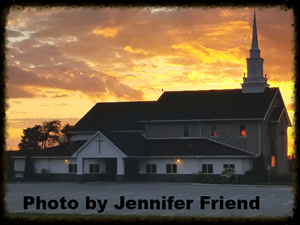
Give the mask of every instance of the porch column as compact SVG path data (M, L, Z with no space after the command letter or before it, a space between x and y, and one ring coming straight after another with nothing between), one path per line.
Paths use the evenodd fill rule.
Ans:
M123 182L125 181L124 168L124 159L119 157L117 159L117 169L116 182Z
M82 183L83 182L84 182L83 172L84 170L83 159L82 157L78 157L77 160L77 167L76 182Z

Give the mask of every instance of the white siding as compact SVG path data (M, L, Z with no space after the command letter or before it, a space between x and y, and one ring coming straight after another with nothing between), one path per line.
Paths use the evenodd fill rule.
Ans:
M212 159L201 159L200 164L201 162L201 167L200 167L202 170L202 164L213 164L213 174L220 174L223 170L223 165L226 164L234 164L235 166L235 168L236 174L240 174L240 175L244 174L244 172L248 170L252 164L250 161L250 159L226 159L228 158L220 159L216 159L210 158Z
M157 174L166 174L166 164L177 164L177 174L188 174L197 173L199 170L199 161L196 159L183 159L179 158L177 159L180 159L179 163L176 158L172 159L141 159L139 163L139 172L142 173L146 173L146 164L156 164L157 168Z
M100 173L105 173L106 171L106 164L105 159L101 159L89 158L84 158L83 161L84 169L83 173L89 173L89 165L92 164L99 164L100 166Z
M24 171L25 169L25 159L15 159L14 162L14 171Z
M89 140L87 144L76 154L72 155L77 158L77 173L80 174L84 173L85 170L86 172L86 166L83 160L83 158L117 158L117 174L124 174L124 166L123 157L127 156L122 152L103 135L101 133L101 135L100 154L99 151L99 135L97 135Z
M244 174L248 170L252 169L252 159L234 159L222 158L216 159L212 158L204 159L183 159L179 158L180 162L177 161L177 158L172 159L141 159L139 163L139 173L146 173L146 164L156 164L157 168L157 174L166 174L166 164L177 164L177 174L190 174L197 173L202 170L202 164L213 164L213 174L220 174L223 170L223 164L235 164L235 169L237 174Z

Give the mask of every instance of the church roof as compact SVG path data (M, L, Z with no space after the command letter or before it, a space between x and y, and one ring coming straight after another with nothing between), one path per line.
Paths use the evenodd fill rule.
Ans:
M270 116L269 121L270 122L278 122L282 113L284 109L284 107L274 107L274 108Z
M35 151L34 151L30 154L33 156L57 156L70 156L74 154L86 141L85 140L83 141L74 141L72 145L70 144L65 143L61 143L57 146L56 146ZM11 153L11 156L23 156L27 154L21 151L13 151L15 152Z
M116 133L108 132L103 134L128 156L135 157L146 157L153 156L151 157L176 156L197 156L201 157L226 156L244 157L251 156L255 156L255 155L229 146L206 139L146 139L141 135L136 135L128 133Z
M279 88L267 88L263 93L251 93L243 94L240 89L218 90L184 91L164 92L157 101L129 102L98 103L73 127L73 131L91 131L132 130L144 130L144 122L174 120L228 120L239 119L243 120L248 119L263 119L278 89Z

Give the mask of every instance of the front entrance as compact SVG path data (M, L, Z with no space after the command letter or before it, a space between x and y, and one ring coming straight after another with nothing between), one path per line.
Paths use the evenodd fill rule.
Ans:
M106 180L109 181L114 181L116 180L117 168L117 159L115 158L107 158L106 161Z
M138 159L125 159L125 181L138 181L139 179L139 163Z

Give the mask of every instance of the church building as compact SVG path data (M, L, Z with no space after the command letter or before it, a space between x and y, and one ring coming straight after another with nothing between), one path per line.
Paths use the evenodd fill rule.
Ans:
M157 101L121 102L108 102L95 104L75 125L72 130L73 138L71 144L63 143L57 146L41 150L32 155L33 162L36 174L41 174L41 170L48 171L53 180L83 182L88 181L191 181L193 174L200 172L205 176L217 176L227 167L233 167L237 174L241 175L253 169L253 163L258 157L263 156L265 168L270 168L280 174L287 172L288 168L287 149L287 129L291 124L279 88L269 86L266 75L263 74L263 65L264 59L261 58L258 43L255 13L254 15L252 41L250 56L247 60L247 77L244 73L243 82L240 89L184 91L167 91L162 94ZM26 156L21 154L13 155L15 176L22 177L24 172Z

